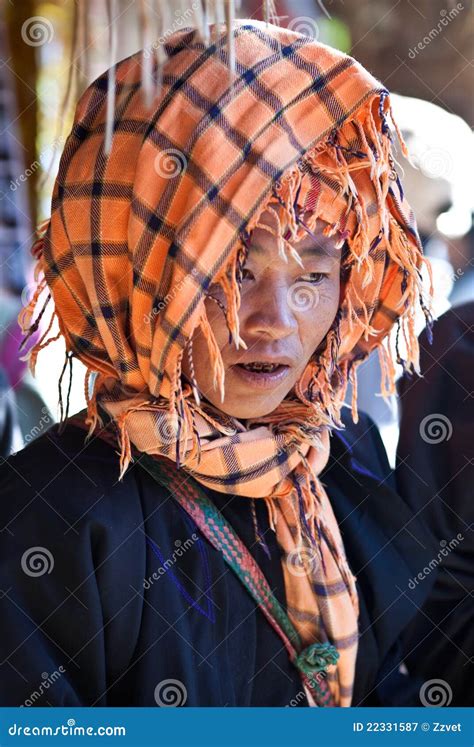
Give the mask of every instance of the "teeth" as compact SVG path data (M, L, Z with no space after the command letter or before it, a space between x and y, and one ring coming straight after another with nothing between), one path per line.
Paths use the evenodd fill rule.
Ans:
M271 372L278 368L280 364L275 364L255 362L250 364L240 364L246 369L252 371L258 371Z

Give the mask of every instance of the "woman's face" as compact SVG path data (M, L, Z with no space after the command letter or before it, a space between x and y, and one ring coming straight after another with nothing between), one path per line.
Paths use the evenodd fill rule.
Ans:
M193 358L196 380L200 394L218 408L229 415L241 419L259 417L269 414L279 405L301 376L311 356L323 340L331 326L338 308L340 293L340 249L335 249L336 237L325 237L322 233L323 224L319 223L314 231L317 241L308 235L295 244L302 261L303 267L287 252L288 262L279 256L276 236L261 228L253 230L241 288L241 306L239 312L240 334L247 346L246 351L241 347L237 350L234 343L228 344L229 334L223 313L216 302L208 297L205 302L207 315L221 353L225 370L225 397L222 403L219 392L213 386L213 378L206 341L198 328L193 336ZM274 213L264 212L259 222L276 227ZM225 303L225 298L219 285L209 287L209 293ZM186 354L183 360L183 372L189 379L189 362Z

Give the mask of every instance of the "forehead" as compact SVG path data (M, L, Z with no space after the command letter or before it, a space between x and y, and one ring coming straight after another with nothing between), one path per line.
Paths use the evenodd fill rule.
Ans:
M314 228L311 229L311 234L305 234L296 240L288 240L299 254L327 256L337 259L341 257L341 250L336 248L337 236L328 237L322 233L327 224L323 221L318 219ZM277 236L279 231L277 218L271 210L265 210L259 218L257 226L252 231L249 244L250 249L255 255L266 254L272 254L278 246ZM281 230L285 236L288 227L284 218L281 222ZM310 213L305 213L303 217L304 222L307 223Z

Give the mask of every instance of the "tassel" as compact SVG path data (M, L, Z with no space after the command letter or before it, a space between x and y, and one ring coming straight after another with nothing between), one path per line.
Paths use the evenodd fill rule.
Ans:
M187 349L188 358L193 395L196 403L199 407L200 403L200 397L198 392L198 388L195 376L195 371L194 367L192 347L193 347L193 341L191 336L188 344Z
M271 555L268 547L265 541L264 536L261 532L258 525L258 521L256 513L255 499L251 497L250 502L251 513L254 530L254 535L256 543L260 545L266 554L269 559L271 559Z
M73 372L72 367L72 361L73 355L72 351L66 351L65 362L58 383L60 413L60 422L58 431L59 435L63 433L66 422L69 415L70 403L70 396L72 385ZM62 380L67 366L69 369L69 382L66 400L66 407L65 412L63 407L62 388Z
M194 13L193 24L195 28L196 35L196 39L199 40L206 46L205 37L206 37L205 24L205 17L202 4L203 0L198 0L192 5Z
M141 62L141 91L143 95L145 107L150 109L153 96L153 83L152 66L153 60L152 55L149 53L152 43L150 17L148 4L144 0L140 0L138 13L140 26L140 44L142 49ZM112 64L116 61L114 58Z
M347 316L349 325L349 332L352 333L354 325L354 319L358 322L358 316L354 312L353 305L349 294L347 294L345 299L347 312Z
M352 387L351 409L351 413L352 417L354 423L357 424L359 419L358 414L358 405L357 407L358 393L357 368L360 361L354 361L350 367L349 377Z
M264 500L267 508L269 523L270 528L275 532L277 527L277 512L274 504L274 500L269 497L265 497Z
M105 156L109 154L111 150L114 126L115 102L115 68L117 53L117 30L116 26L117 10L117 0L106 0L109 29L109 42L110 46L107 91L106 114L106 123L104 145L104 150Z
M207 318L207 315L204 306L203 311L199 325L206 340L209 352L211 365L213 372L213 385L214 389L218 389L221 397L221 402L223 402L225 397L224 387L225 371L220 350L215 339L214 334Z
M206 47L208 47L210 43L210 33L209 24L212 22L210 18L210 12L211 0L203 0L202 17L202 30L203 40Z
M43 220L37 227L36 232L36 239L31 249L31 255L35 258L37 262L36 266L40 272L40 261L43 255L44 243L47 232L50 222L50 218Z
M385 398L395 393L395 386L396 372L390 352L386 347L387 342L384 340L378 347L378 352L381 371L381 395Z
M54 311L51 316L49 323L45 331L40 338L37 343L35 347L39 350L47 346L48 343L44 344L43 344L53 325L54 321L57 317L57 315L55 311Z
M78 61L80 85L80 92L88 85L91 76L90 65L90 59L89 50L92 44L90 36L90 28L87 7L87 3L83 2L77 4L79 33L78 34L80 53L74 56Z
M26 335L21 344L19 349L21 350L27 340L38 328L39 322L44 313L45 310L51 296L48 293L48 297L45 302L36 321L31 326L31 320L40 296L47 286L46 280L44 277L38 284L32 297L28 304L20 310L17 320L21 329Z
M218 42L221 28L225 23L225 19L224 0L213 0L214 4L214 19L215 21L212 38L212 43L215 44Z
M269 232L277 238L279 256L288 264L288 258L286 252L286 243L285 238L283 234L283 229L281 221L277 210L269 204L267 209L275 218L277 225L277 229L276 231L269 227L264 224L257 224L261 227Z
M156 77L155 84L155 98L158 98L162 91L163 81L163 66L168 57L162 44L156 42L152 45L155 52L155 73ZM167 12L168 9L166 3L163 5L157 0L155 0L155 13L158 18L157 31L158 38L163 37L165 32L169 25L166 20Z
M240 335L240 326L238 312L240 307L241 301L240 289L237 277L238 265L238 247L230 262L222 273L216 278L216 282L220 284L225 295L227 305L225 308L215 296L212 300L216 301L223 311L230 336L229 343L233 340L237 350L240 346L244 349L247 349L247 345Z
M275 5L275 0L264 0L264 19L267 25L270 23L278 23L278 18Z
M235 73L235 48L234 27L235 13L234 0L226 0L225 4L227 35L227 49L229 73L229 81L231 84Z
M101 386L105 378L100 372L94 372L90 369L86 370L84 385L84 390L87 408L87 413L84 424L89 425L89 430L86 436L86 442L90 439L97 426L103 427L103 421L99 414L97 403L97 396ZM93 385L92 393L89 392L90 384L90 378L92 373L96 373Z
M121 481L129 465L133 460L131 449L131 441L126 426L126 419L130 414L143 409L150 409L150 402L145 400L136 405L125 410L119 414L114 418L114 422L117 429L120 448L120 472L118 480Z
M410 163L411 165L415 167L412 161L407 147L401 132L393 114L392 106L390 104L389 109L390 117L392 122L400 144L402 152L405 157Z
M116 422L119 432L120 456L120 471L118 480L121 481L132 459L130 439L127 432L125 420L130 411L126 411L116 418Z
M32 348L28 353L29 363L29 367L33 376L35 375L36 365L37 359L39 352L45 348L51 343L57 341L62 335L60 330L56 335L50 338L45 342L41 345L37 345ZM20 359L25 360L25 357Z

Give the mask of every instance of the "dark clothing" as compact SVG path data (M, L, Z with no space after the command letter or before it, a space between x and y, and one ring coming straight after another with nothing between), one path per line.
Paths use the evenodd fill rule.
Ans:
M428 571L436 565L437 577L433 591L407 631L403 643L407 661L424 679L442 679L448 683L453 693L453 705L465 706L474 705L474 381L474 302L448 310L433 326L433 344L430 345L425 331L420 337L420 366L424 378L406 376L400 381L399 390L402 413L396 472L398 489L413 511L417 513L431 531L435 548Z
M35 705L155 706L165 694L167 679L185 694L187 706L264 706L307 705L298 671L290 662L281 640L219 552L205 539L184 509L135 462L119 483L117 450L98 438L84 445L85 431L69 424L60 437L55 426L0 467L0 524L2 528L0 578L1 659L0 705L19 705L31 698L45 676L64 669L46 691L33 697ZM345 415L347 430L332 436L330 461L321 476L340 524L349 562L357 578L360 596L360 636L353 705L416 705L420 682L399 673L399 637L428 592L430 582L407 594L409 580L432 554L425 529L393 489L393 479L377 429L365 415L357 427ZM206 490L252 552L280 602L286 603L280 556L263 499L255 502L259 525L270 551L270 559L255 539L249 499ZM50 571L33 576L28 563L28 552L41 547Z

